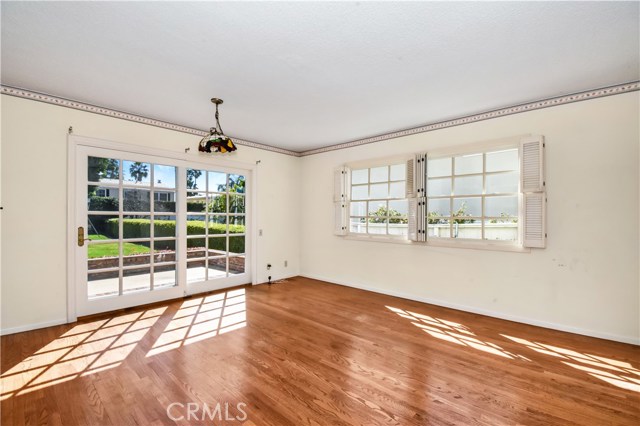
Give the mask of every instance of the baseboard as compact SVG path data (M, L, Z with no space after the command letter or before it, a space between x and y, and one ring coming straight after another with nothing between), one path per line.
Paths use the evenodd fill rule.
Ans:
M29 331L58 325L67 324L68 322L66 318L39 323L26 325L10 328L4 329L0 329L0 335L4 336L21 332ZM276 277L272 279L272 283L279 281L288 279L293 278L300 275L298 274L293 274L280 277ZM167 303L177 299L173 299L168 301L167 300L159 302L154 303L151 305L162 304ZM262 283L252 284L257 285L267 284L267 281ZM111 312L112 313L118 312L124 310L119 310ZM98 315L105 315L105 313L97 314ZM141 305L139 306L133 308L135 308L146 305ZM206 292L202 294L210 293Z
M401 292L380 289L359 284L350 283L343 281L312 274L301 274L300 276L339 285L368 291L420 302L463 311L487 316L520 323L576 334L624 343L636 345L640 345L640 338L636 338L606 333L553 323L516 316L477 308L419 296Z
M40 323L26 325L4 329L4 328L0 330L0 335L7 335L44 328L59 325L66 324L68 319L64 318Z
M295 273L297 274L292 274L283 276L275 277L272 276L272 280L271 281L272 283L276 283L278 281L294 278L302 275ZM268 284L268 281L262 281L252 285L259 285Z

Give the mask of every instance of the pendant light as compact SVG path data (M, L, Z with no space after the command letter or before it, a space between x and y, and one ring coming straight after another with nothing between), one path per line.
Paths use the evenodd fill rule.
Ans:
M215 106L216 110L215 111L216 126L210 128L210 133L201 140L198 148L200 152L215 153L227 153L238 150L237 148L231 139L223 133L219 120L219 115L218 106L223 103L223 100L218 98L212 98L211 101Z

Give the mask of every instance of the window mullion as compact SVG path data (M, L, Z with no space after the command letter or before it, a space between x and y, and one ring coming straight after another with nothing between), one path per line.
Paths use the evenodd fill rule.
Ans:
M123 243L124 235L124 223L123 225L124 217L123 213L124 209L124 200L123 177L123 173L124 169L123 164L124 160L119 158L119 185L118 189L119 193L119 219L118 223L119 241L119 288L118 292L119 296L123 296L123 283L124 249L124 241Z
M483 180L482 194L481 203L481 240L485 240L485 206L486 184L486 153L482 153L483 163L483 174L482 172Z
M155 193L155 180L154 170L155 168L153 163L150 163L150 230L149 229L150 241L149 243L150 249L149 270L150 274L150 291L154 290L154 254L155 248L154 239L155 235L154 233Z

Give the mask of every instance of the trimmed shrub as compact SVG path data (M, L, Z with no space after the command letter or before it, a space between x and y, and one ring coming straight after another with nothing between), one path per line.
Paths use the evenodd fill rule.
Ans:
M88 210L93 211L113 211L117 212L119 208L118 199L111 197L90 196L88 202ZM113 217L113 215L90 215L91 224L97 233L106 234L108 235L108 231L107 220Z
M151 222L149 219L123 219L123 233L129 238L149 238ZM233 253L245 253L245 236L234 236L233 233L245 233L245 225L229 225L230 236L229 239L229 251ZM154 220L154 229L155 237L176 237L176 222L172 220ZM205 235L205 221L187 221L187 235ZM214 250L226 251L226 238L209 238L209 249ZM112 238L117 238L118 234L118 219L108 219L106 228L107 228L106 234ZM226 234L226 224L209 223L209 235ZM204 240L196 238L187 240L187 247L202 247ZM156 241L155 246L159 249L173 249L173 242Z
M118 212L119 208L118 200L114 197L110 197L90 196L89 199L88 209L92 211L113 211Z
M204 212L205 210L206 205L205 201L187 201L187 212Z

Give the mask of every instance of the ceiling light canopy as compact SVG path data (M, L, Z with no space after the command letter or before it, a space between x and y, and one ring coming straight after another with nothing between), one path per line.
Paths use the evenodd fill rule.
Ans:
M215 105L216 110L215 113L216 125L210 128L210 133L201 140L199 144L199 152L216 153L226 153L236 151L237 148L231 139L223 133L219 120L219 115L218 106L223 103L223 100L218 98L211 98L211 102Z

